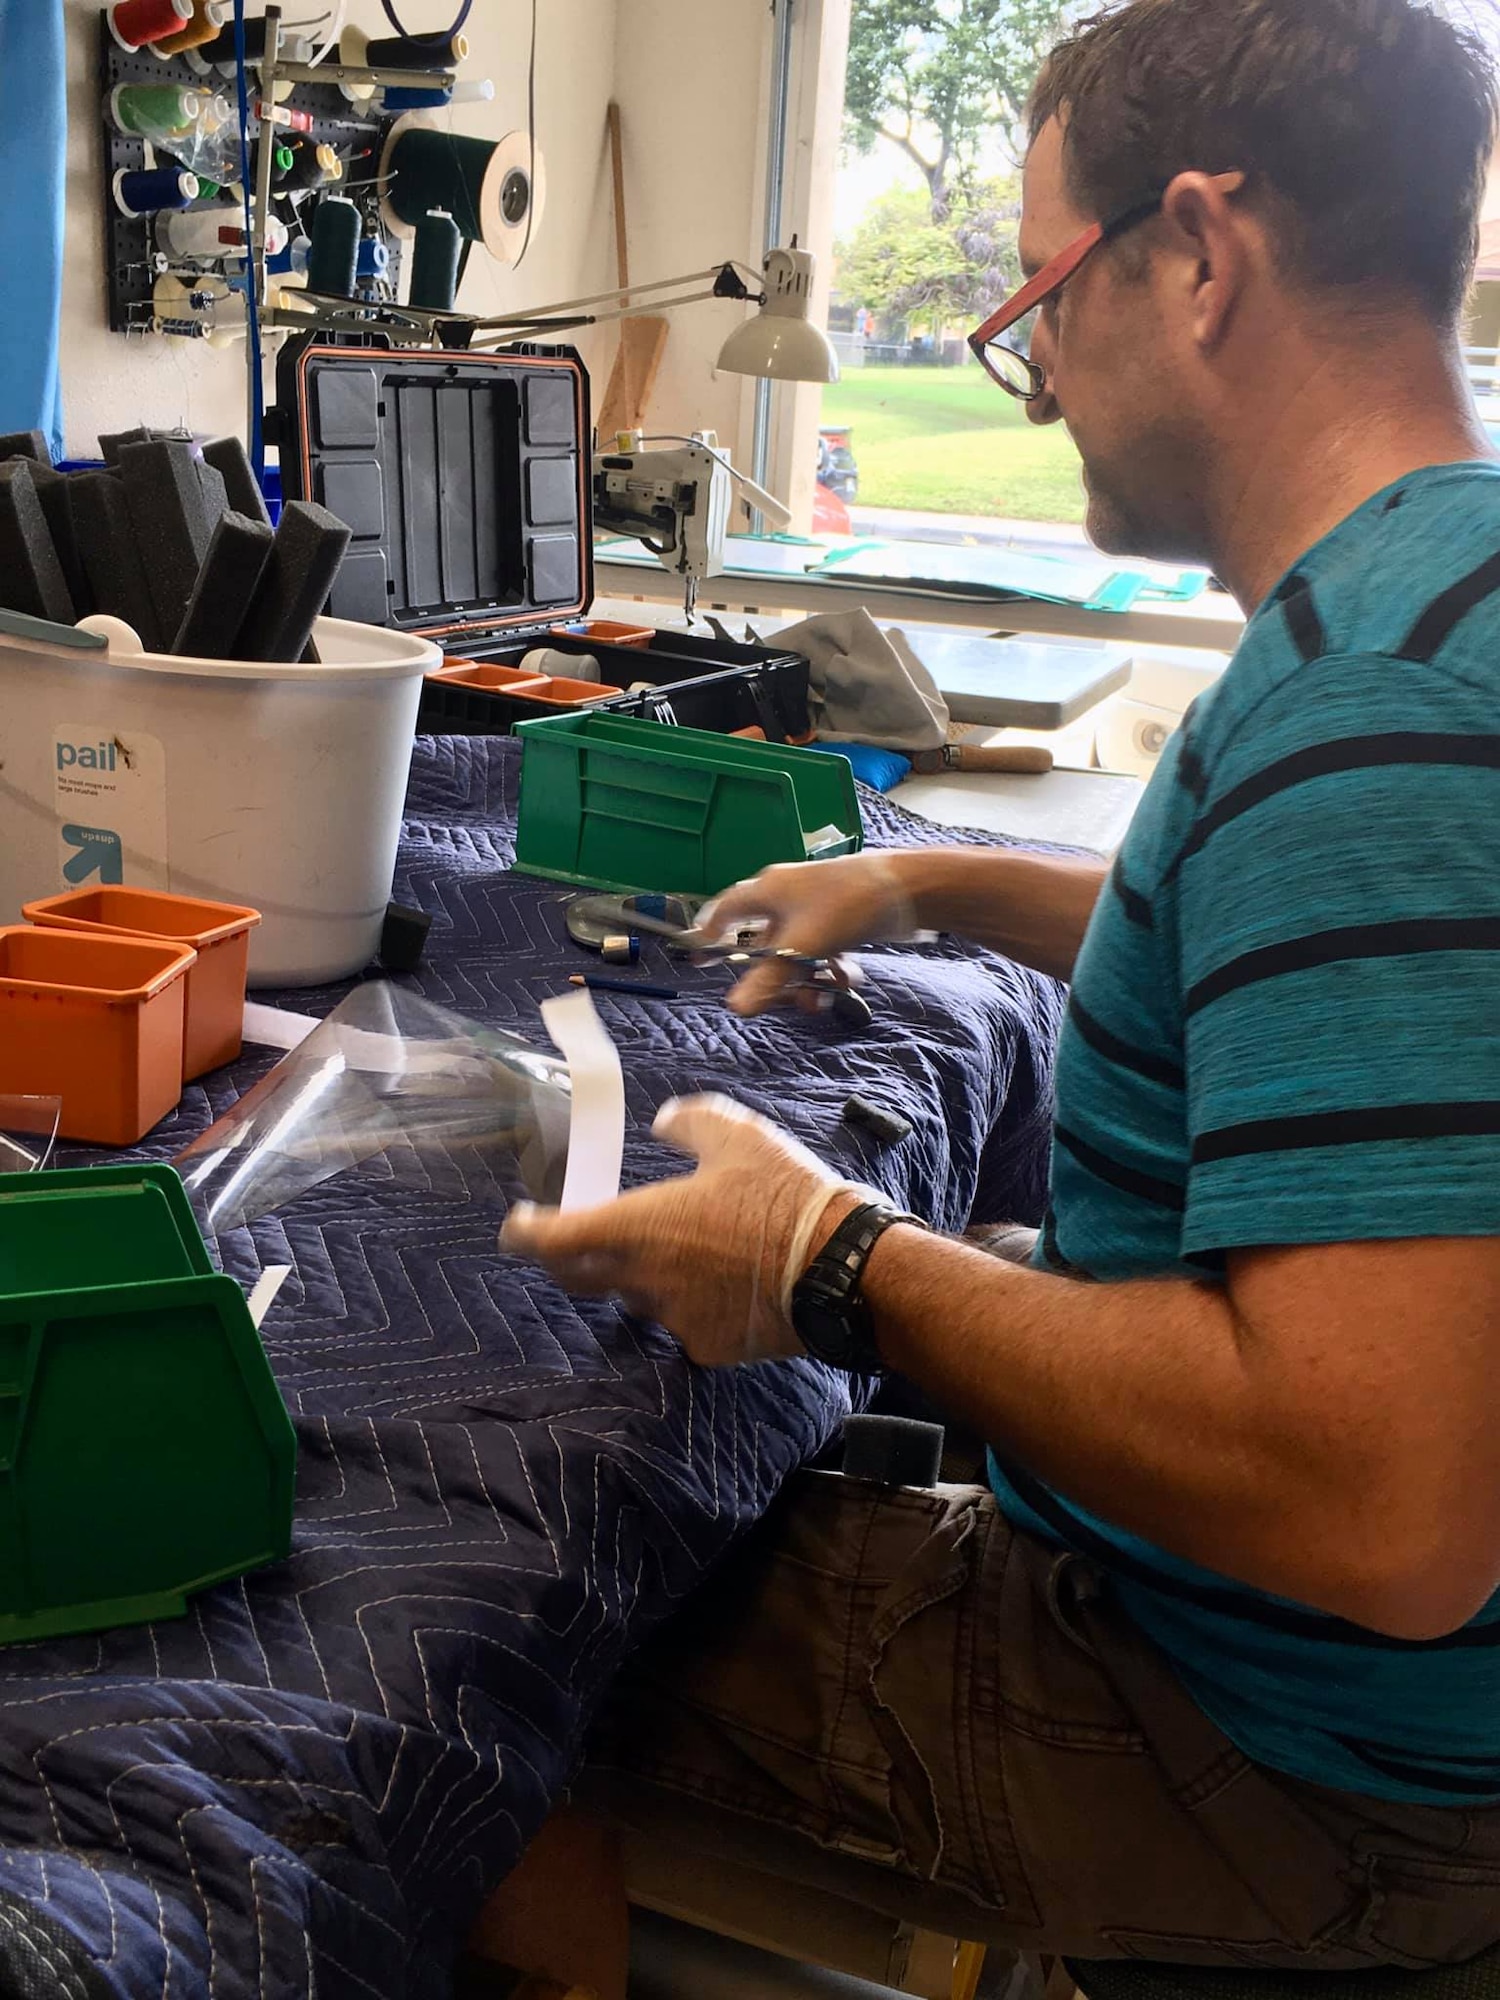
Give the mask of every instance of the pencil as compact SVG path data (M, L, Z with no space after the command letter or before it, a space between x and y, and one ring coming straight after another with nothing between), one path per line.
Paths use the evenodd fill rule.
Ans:
M576 987L585 987L591 990L665 1000L675 1000L680 997L678 989L662 985L611 977L604 974L575 974L570 976L570 984Z

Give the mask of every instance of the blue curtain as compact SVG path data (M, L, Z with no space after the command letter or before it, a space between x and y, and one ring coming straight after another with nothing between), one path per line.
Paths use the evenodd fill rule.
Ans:
M54 459L63 455L58 347L65 209L66 87L64 0L0 0L0 432L40 429L50 438Z

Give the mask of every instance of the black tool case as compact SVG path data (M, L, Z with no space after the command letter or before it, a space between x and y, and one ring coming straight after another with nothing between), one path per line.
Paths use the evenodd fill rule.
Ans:
M327 606L331 615L420 633L444 647L445 667L425 680L418 729L426 733L507 734L515 722L585 708L721 732L755 731L776 742L808 734L808 661L796 654L685 633L655 632L645 645L623 645L560 629L585 617L593 597L589 387L582 360L571 348L529 347L500 354L402 349L311 335L287 344L278 359L276 428L284 497L315 499L348 525L353 539ZM555 695L533 679L527 695L453 680L452 673L471 668L515 669L538 646L595 657L604 679L596 688L560 680Z

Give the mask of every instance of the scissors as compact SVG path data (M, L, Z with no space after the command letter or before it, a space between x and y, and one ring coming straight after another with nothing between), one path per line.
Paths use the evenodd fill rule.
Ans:
M636 907L633 898L577 898L570 907L569 930L577 938L584 924L603 924L626 932L633 931L660 939L672 953L684 956L702 968L725 965L739 973L758 961L778 961L803 973L799 984L829 999L829 1010L835 1019L850 1027L868 1027L873 1021L873 1009L852 986L850 971L835 959L800 953L788 948L714 938L690 923L685 925L647 914Z

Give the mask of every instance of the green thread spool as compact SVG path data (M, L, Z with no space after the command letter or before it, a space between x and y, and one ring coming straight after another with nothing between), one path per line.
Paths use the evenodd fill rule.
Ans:
M386 162L387 201L398 220L414 230L432 210L441 210L451 215L463 237L497 250L508 230L523 224L534 193L525 172L499 162L499 142L420 127L411 127L396 134Z
M452 216L445 211L434 209L423 217L416 226L411 266L409 301L411 306L434 311L451 311L455 302L463 237Z
M311 292L345 298L352 297L355 285L361 224L360 213L355 203L343 197L331 196L320 201L313 217L307 272L308 287Z
M111 93L110 111L113 122L121 132L145 138L184 131L195 123L202 107L202 94L183 86L170 84L118 84Z

